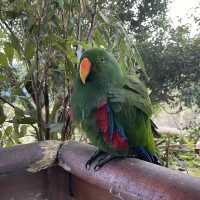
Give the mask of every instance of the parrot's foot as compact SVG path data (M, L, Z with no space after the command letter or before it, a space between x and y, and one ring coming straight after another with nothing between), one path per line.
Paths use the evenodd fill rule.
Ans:
M98 160L97 164L94 166L94 170L97 171L103 166L110 161L114 159L125 158L123 156L108 154L102 158Z
M96 151L95 152L91 157L86 163L85 166L87 170L89 170L91 166L91 165L98 157L103 155L106 154L105 152L98 150Z

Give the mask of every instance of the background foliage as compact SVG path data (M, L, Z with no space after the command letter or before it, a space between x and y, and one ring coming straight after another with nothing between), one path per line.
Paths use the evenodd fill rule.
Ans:
M72 90L72 81L77 69L78 59L80 50L92 47L103 47L114 54L121 66L123 71L127 73L137 73L147 84L151 92L151 97L157 111L160 104L164 102L175 108L177 113L185 107L195 107L198 114L200 103L200 84L199 80L200 70L200 38L199 31L196 35L191 36L189 25L182 25L176 28L172 27L166 15L169 4L169 0L127 0L123 1L118 0L3 0L0 3L0 114L0 146L4 147L35 140L57 139L64 140L75 137L72 130L70 115L70 98ZM199 137L199 124L193 124L185 128L190 132L186 139L174 138L172 144L180 146L171 153L171 158L165 158L166 153L171 147L165 144L162 152L165 164L183 169L180 160L189 159L191 166L198 166L194 162L193 145ZM193 17L199 29L200 18L194 15ZM181 150L182 145L189 146L187 153ZM166 142L167 138L158 138L158 143ZM186 154L187 159L183 158Z
M100 1L63 1L65 0L49 1L38 0L32 1L21 0L19 1L1 1L1 7L5 9L0 14L1 38L1 51L0 56L1 74L0 78L1 96L1 110L2 115L1 120L2 128L4 129L3 122L10 123L8 127L2 133L2 142L3 146L7 146L13 143L18 143L19 140L10 140L7 135L17 134L21 137L27 132L23 130L29 128L37 140L52 139L60 138L64 140L71 137L71 125L69 113L69 103L71 91L71 81L74 76L77 66L78 61L76 52L80 47L85 48L97 46L101 46L113 52L118 58L123 70L131 69L135 69L136 63L143 67L143 64L134 44L129 38L120 22L111 14L105 15L104 11L106 2ZM12 117L7 116L5 106L12 108Z

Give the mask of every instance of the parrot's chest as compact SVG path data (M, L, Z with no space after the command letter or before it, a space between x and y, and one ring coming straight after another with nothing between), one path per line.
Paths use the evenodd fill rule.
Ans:
M100 134L103 139L104 143L110 145L113 149L122 150L126 150L129 148L128 144L128 140L125 134L123 127L122 127L118 124L114 114L112 110L107 103L105 103L97 108L94 114L95 120L95 124L99 132L98 134Z

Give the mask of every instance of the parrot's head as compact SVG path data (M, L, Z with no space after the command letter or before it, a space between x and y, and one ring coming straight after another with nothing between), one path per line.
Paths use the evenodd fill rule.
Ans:
M116 60L112 55L108 53L103 49L98 48L94 48L85 51L80 58L79 71L74 82L74 86L71 103L74 111L74 118L78 121L84 119L89 116L92 110L93 110L105 100L110 89L114 86L116 86L122 82L122 73L120 68Z
M86 50L81 57L80 61L79 70L79 77L82 84L86 86L88 84L94 84L105 85L109 83L115 82L120 80L122 74L119 66L115 58L110 54L103 49L98 48L94 48L92 49Z

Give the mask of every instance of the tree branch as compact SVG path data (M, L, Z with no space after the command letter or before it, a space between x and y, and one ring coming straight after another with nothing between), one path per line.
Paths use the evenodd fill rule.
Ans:
M45 129L45 139L48 140L50 139L50 130L48 126L49 122L49 96L48 91L49 93L48 79L48 75L49 63L47 63L45 67L45 71L44 74L45 72L44 91L44 96L45 112L45 126L46 124Z
M16 109L16 107L12 104L9 102L4 98L0 96L0 100L9 105L14 109Z
M91 39L93 32L95 24L97 9L97 1L95 0L94 5L94 12L91 13L92 18L90 28L88 33L87 40L89 43L91 40Z

